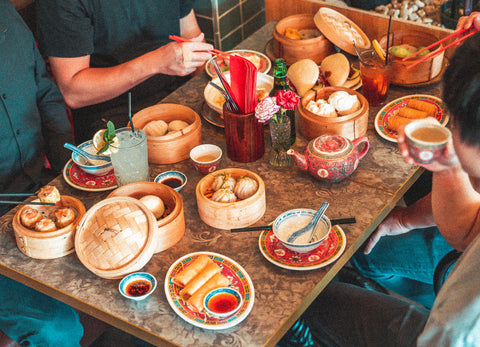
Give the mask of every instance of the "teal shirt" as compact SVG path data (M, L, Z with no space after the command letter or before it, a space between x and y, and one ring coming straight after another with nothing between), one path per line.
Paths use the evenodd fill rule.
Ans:
M45 183L42 172L44 165L44 155L46 154L54 170L60 171L68 159L69 154L63 147L63 143L72 139L72 134L63 99L58 89L49 76L46 70L44 61L36 47L36 43L30 31L9 0L0 0L0 150L0 193L11 192L24 192ZM0 214L2 214L2 206L0 206Z

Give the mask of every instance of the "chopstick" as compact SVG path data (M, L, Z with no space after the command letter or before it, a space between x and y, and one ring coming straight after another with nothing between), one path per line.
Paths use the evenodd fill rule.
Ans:
M421 59L410 65L406 67L407 70L437 55L452 46L462 41L475 34L478 30L474 29L469 33L456 40L445 46L441 49L437 51L432 52ZM469 29L462 29L431 45L407 57L402 59L403 62L425 51L430 48L443 42L450 38L460 34Z
M0 200L0 204L6 204L25 205L42 205L53 206L57 205L54 203L40 202L36 202L18 201L12 201Z
M17 197L28 196L32 196L36 194L34 193L2 193L1 195L0 193L0 197Z
M227 100L227 106L229 105L234 112L238 113L240 112L238 106L234 100L231 88L223 73L215 60L212 60L212 64L223 87L225 91L225 95L227 96L226 102Z
M169 35L169 38L172 40L179 42L192 42L192 41L181 37L176 35ZM228 56L229 54L215 48L209 51L205 51L207 52L217 56L217 55Z
M272 225L268 225L264 226L249 227L241 228L237 228L231 229L231 232L235 232L254 231L259 231L270 230L272 229ZM332 219L330 220L332 225L343 224L352 224L356 223L356 221L355 217L350 217L348 218Z

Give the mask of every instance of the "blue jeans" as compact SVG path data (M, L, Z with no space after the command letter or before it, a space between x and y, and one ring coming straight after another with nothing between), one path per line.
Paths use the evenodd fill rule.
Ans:
M352 257L351 262L361 274L376 281L386 288L418 303L428 308L432 307L435 296L433 288L433 277L435 268L443 256L453 249L445 240L436 227L413 230L403 235L382 237L369 255L365 255L362 248Z
M69 306L24 285L6 277L0 275L0 329L11 338L23 346L60 346L65 347L76 346L80 346L80 341L83 335L83 328L79 320L78 314Z

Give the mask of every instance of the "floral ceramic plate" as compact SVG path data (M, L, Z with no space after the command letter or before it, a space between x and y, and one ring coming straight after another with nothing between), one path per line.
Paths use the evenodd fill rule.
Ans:
M377 113L374 124L375 124L375 128L378 134L385 139L392 142L396 142L397 133L389 129L387 125L389 118L397 114L399 109L407 106L409 100L416 99L431 103L437 107L437 111L435 117L444 127L448 122L449 117L443 104L442 100L436 97L428 95L411 95L409 96L401 97L387 104Z
M268 73L271 67L271 62L269 58L265 55L259 52L254 51L250 50L232 50L225 52L231 54L237 54L251 61L257 68L258 72L264 73ZM226 58L218 56L216 56L207 61L205 69L207 73L210 77L215 77L216 73L214 68L212 64L212 60L215 60L223 72L229 72L229 59L227 56Z
M104 191L111 190L117 188L116 181L113 169L105 175L101 176L97 176L89 174L85 172L77 165L70 159L65 166L63 172L63 176L66 182L71 186L77 189L85 191Z
M284 268L292 270L312 270L324 267L330 264L339 258L345 249L346 245L346 238L344 232L338 225L334 225L326 239L322 242L318 248L310 252L304 253L300 253L294 252L286 248L274 234L272 229L266 230L262 232L259 238L259 247L261 252L266 259L275 265Z
M245 270L237 263L231 259L220 254L208 252L195 252L184 256L173 263L167 273L165 281L165 291L168 302L174 311L184 320L195 326L211 330L215 330L226 329L235 326L244 320L253 308L254 300L254 290L253 283ZM243 303L239 310L231 316L224 318L217 318L208 316L203 313L199 313L195 312L188 307L185 301L179 294L180 288L172 282L174 276L182 271L192 263L196 258L203 254L209 257L222 268L221 273L231 281L231 286L239 292L243 297Z

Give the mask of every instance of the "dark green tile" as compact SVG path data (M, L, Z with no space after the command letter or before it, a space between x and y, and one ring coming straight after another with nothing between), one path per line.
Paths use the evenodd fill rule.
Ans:
M214 38L213 27L213 23L211 19L206 18L197 16L197 21L202 32L204 32L206 40L210 42L213 42Z
M264 10L264 1L254 0L246 0L241 4L242 10L242 22L244 23L246 22L257 15Z
M236 30L240 27L242 23L241 22L240 7L236 7L231 11L224 15L220 17L219 22L219 30L222 37L222 38L227 35L229 35L232 31Z
M242 32L241 27L234 32L227 36L222 39L222 47L221 49L225 51L233 49L234 47L242 41Z
M243 35L244 39L246 38L262 27L265 23L265 11L262 11L243 25Z
M196 14L202 15L211 18L213 17L212 4L212 0L195 0L193 7Z
M213 0L214 2L216 1L217 3L218 12L219 16L220 16L231 9L236 6L239 6L240 2L240 0ZM215 3L214 6L215 8Z

